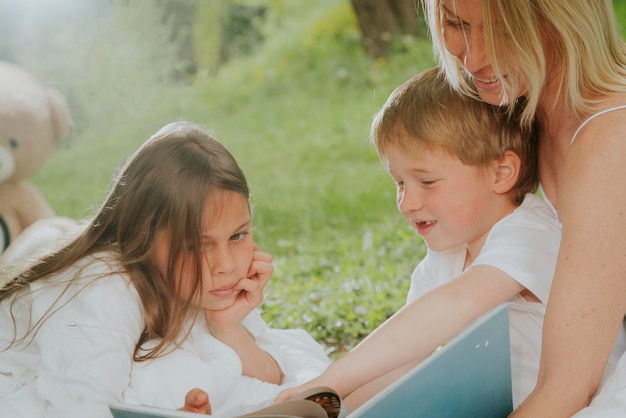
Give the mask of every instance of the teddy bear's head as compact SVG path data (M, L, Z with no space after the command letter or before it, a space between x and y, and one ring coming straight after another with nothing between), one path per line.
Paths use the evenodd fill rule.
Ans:
M69 108L64 98L56 89L46 87L33 76L16 65L0 61L0 183L7 182L16 182L27 178L45 164L54 151L57 143L67 135L71 124Z

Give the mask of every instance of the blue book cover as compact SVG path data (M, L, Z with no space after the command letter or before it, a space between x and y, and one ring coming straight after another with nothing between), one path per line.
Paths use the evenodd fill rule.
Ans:
M435 353L388 387L348 415L349 418L419 417L438 418L478 417L485 418L505 418L512 410L512 396L508 304L503 304L482 316L470 325L465 330Z

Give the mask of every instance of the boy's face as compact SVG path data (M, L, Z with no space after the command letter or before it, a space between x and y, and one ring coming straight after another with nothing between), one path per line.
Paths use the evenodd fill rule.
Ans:
M391 144L385 148L388 171L396 184L397 192L397 206L407 221L427 243L429 248L436 251L442 251L464 244L481 246L493 223L494 217L489 215L494 211L496 199L502 199L502 195L493 192L494 175L489 168L476 167L463 164L458 158L443 150L427 148L418 145L409 151L404 147Z
M242 194L231 191L222 190L211 193L203 208L202 251L204 257L202 261L202 287L199 297L195 302L198 307L210 310L221 310L231 306L241 291L236 285L240 280L246 278L253 258L254 246L252 231L252 221L247 199ZM187 298L191 294L195 271L194 252L190 251L183 254L175 264L175 271L180 272L175 279L181 298ZM169 236L164 230L156 235L155 252L156 263L162 275L167 274L169 251Z

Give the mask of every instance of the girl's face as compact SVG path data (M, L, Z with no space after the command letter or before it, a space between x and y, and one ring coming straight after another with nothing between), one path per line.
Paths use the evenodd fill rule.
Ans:
M442 150L433 150L423 147L408 152L404 147L389 144L385 149L388 170L396 185L397 191L397 205L401 213L407 221L427 243L429 248L436 251L442 251L464 244L481 246L491 227L493 216L488 216L496 195L493 191L493 177L487 169L466 165L456 157Z
M496 105L503 104L504 91L500 82L497 78L494 70L486 52L484 33L483 9L481 0L443 0L441 14L444 39L448 52L458 60L472 78L479 95L485 102ZM522 96L526 93L527 88L521 85L519 91L515 94L515 98ZM504 78L508 77L506 71L513 71L505 69Z
M252 231L252 221L247 198L243 195L234 191L220 190L215 192L206 200L203 208L202 247L202 289L195 303L200 308L211 310L220 310L230 307L242 290L237 285L240 280L246 278L253 258L254 246ZM189 251L176 260L175 269L178 275L174 278L180 297L187 298L191 295L194 280L195 269L194 252ZM169 234L165 231L160 231L155 238L155 260L158 268L162 275L166 275L169 261Z

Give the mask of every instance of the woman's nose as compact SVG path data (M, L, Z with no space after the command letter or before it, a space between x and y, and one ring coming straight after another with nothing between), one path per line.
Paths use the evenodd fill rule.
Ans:
M468 71L473 74L478 73L483 68L489 66L489 61L485 49L484 34L482 30L475 30L469 35L469 40L463 60L463 64Z
M473 74L478 73L481 69L490 65L486 52L484 34L483 29L465 29L446 34L445 38L448 51L459 60L468 71Z

